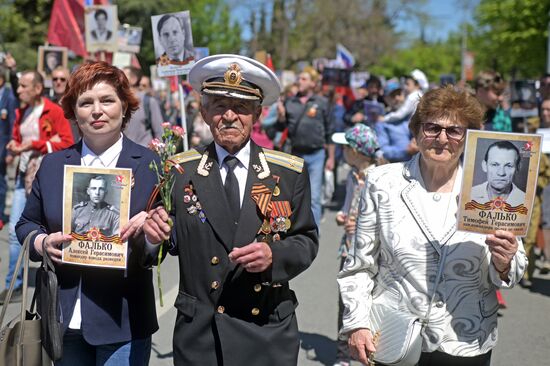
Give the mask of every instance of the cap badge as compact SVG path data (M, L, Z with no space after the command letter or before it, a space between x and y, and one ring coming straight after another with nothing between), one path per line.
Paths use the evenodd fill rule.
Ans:
M226 84L235 85L240 85L242 81L241 69L238 64L234 63L230 64L227 70L224 74L224 81Z

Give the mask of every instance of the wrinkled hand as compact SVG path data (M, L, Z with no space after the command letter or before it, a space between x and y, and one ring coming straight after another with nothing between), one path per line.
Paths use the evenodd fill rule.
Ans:
M350 333L348 340L348 344L351 356L355 359L366 365L369 364L369 357L376 349L373 342L373 338L370 329L361 328L354 331Z
M159 244L164 241L169 239L171 231L170 219L168 214L162 206L159 206L154 209L150 210L146 217L143 227L143 230L148 241L152 244Z
M61 232L58 232L47 235L43 241L39 236L35 241L34 245L36 250L40 255L44 256L44 249L48 256L54 263L58 264L62 264L62 252L61 247L63 243L68 243L72 240L72 236L68 234L64 234Z
M231 262L242 265L248 272L255 273L263 272L271 266L272 262L272 252L270 246L264 242L255 242L242 247L233 249L229 254L229 258Z
M122 228L120 233L122 242L126 241L131 237L136 238L143 230L144 223L148 214L144 211L142 211L132 217Z
M510 269L510 264L518 249L518 244L515 235L508 231L502 230L498 230L493 234L487 235L485 242L488 246L491 253L491 260L497 271L505 276Z
M350 235L355 233L356 227L356 218L357 217L349 215L351 216L348 216L346 221L344 225L344 228L347 234Z

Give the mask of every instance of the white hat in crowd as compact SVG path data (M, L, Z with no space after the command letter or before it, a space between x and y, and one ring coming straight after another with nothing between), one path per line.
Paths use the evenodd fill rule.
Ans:
M208 95L216 95L235 98L251 100L260 100L263 105L269 105L276 102L281 92L281 86L277 77L272 71L259 61L244 56L231 54L221 54L203 58L196 62L189 72L188 79L192 87L196 90Z
M422 71L418 69L414 69L411 73L410 76L416 81L417 81L422 90L425 91L429 89L429 85L428 80L426 76Z

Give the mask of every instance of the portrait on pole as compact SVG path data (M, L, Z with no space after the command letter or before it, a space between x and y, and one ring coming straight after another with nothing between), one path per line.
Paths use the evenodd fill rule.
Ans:
M117 51L118 46L117 37L118 24L117 5L102 5L100 6L90 6L85 8L85 32L86 48L88 52L105 51L113 52Z
M189 11L184 11L180 12L157 15L151 17L152 29L155 54L158 76L163 77L187 74L195 62L195 56L191 28L191 23Z

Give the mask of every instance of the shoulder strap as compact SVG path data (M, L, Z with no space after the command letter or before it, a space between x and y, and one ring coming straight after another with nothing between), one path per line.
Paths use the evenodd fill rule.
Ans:
M14 273L16 274L19 273L22 263L24 264L23 278L22 297L20 317L21 321L25 319L26 305L26 298L28 283L29 250L29 243L32 237L36 234L37 230L35 230L30 233L26 237L23 244L16 264ZM8 306L11 300L12 295L17 277L18 276L14 275L11 281L4 303L2 307L2 311L0 315L0 329L2 326L3 322L6 312ZM22 335L23 331L19 334Z
M179 153L170 157L170 161L171 160L178 164L181 164L186 162L200 159L203 156L198 151L194 149L191 149L184 152Z
M302 172L304 164L304 160L302 158L289 154L279 151L272 150L263 148L263 151L267 161L274 164L285 167L298 173Z
M430 299L430 302L428 306L428 309L425 316L422 320L423 325L425 326L429 323L429 319L431 312L432 307L437 293L437 289L439 285L441 278L446 257L448 246L444 244L440 258L439 265L434 286L434 289Z

